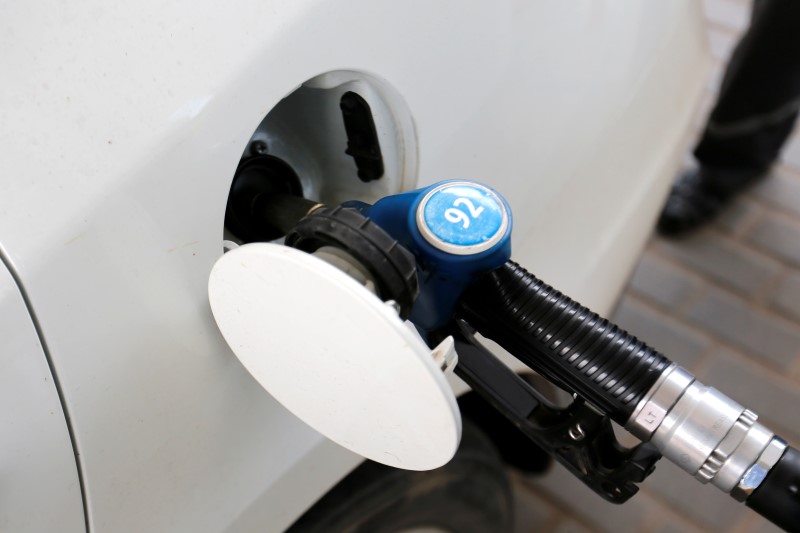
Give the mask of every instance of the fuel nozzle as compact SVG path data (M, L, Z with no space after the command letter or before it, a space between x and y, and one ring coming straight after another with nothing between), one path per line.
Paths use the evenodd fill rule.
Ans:
M257 196L253 201L252 210L263 225L274 230L275 235L286 235L294 228L299 221L316 210L322 208L324 204L296 195L283 193L267 193Z
M634 494L662 454L702 482L711 483L789 531L800 531L800 454L756 420L755 414L713 388L707 387L650 346L545 283L511 260L511 212L506 201L488 186L468 181L445 181L425 188L384 198L372 205L352 201L336 208L294 203L280 206L280 199L270 198L279 223L290 227L285 244L306 252L336 248L375 279L379 296L399 304L401 318L409 317L430 347L450 337L452 342L438 345L459 352L454 372L527 435L605 499L621 504ZM395 313L390 319L383 308L358 291L350 291L351 278L280 250L252 249L224 262L226 282L237 286L242 297L260 305L239 278L247 273L235 261L250 258L266 269L265 254L279 266L295 292L310 292L303 276L281 258L285 255L309 273L308 281L331 281L315 285L321 306L339 306L339 299L370 323L366 328L350 328L349 334L373 339L381 358L372 359L369 345L354 351L331 323L353 326L333 309L325 309L308 337L326 329L336 341L334 348L322 340L308 349L291 349L298 333L287 334L278 327L270 334L282 339L289 355L271 366L250 349L247 335L263 335L255 318L244 333L237 325L239 302L228 302L225 321L251 372L288 399L312 426L348 442L357 437L362 454L403 468L402 461L383 458L373 442L396 445L409 432L420 438L415 444L391 448L418 467L441 463L454 449L454 437L460 428L454 420L454 400L443 380L440 361L434 362L419 336L412 339ZM300 383L301 372L310 372L321 388L329 387L328 372L341 380L325 398L346 405L353 417L375 398L382 411L373 410L357 426L357 435L340 424L332 426L318 411L328 406L311 402L306 394L285 382ZM575 396L571 406L555 407L480 344L477 333L496 342L518 360ZM415 417L424 418L426 405L406 390L422 387L438 410L439 422L426 419L437 441L432 447L415 429ZM404 387L375 387L355 399L347 376L371 385L378 378L393 384L398 378ZM610 422L621 424L643 441L630 450L618 444ZM381 424L383 412L402 414L402 433ZM418 373L404 375L395 361L412 362ZM284 284L271 280L269 289L290 295ZM319 353L309 357L326 372L319 372L303 360L316 349ZM213 290L223 302L227 297L221 281ZM284 379L269 381L263 365ZM277 318L276 301L264 307ZM405 402L393 401L397 394L404 394ZM264 282L263 275L255 275L253 283ZM383 440L369 433L374 427Z
M509 259L511 219L507 203L488 187L469 182L445 182L428 188L380 200L368 211L373 218L417 256L421 296L410 317L421 330L434 331L449 322L460 322L496 342L525 364L576 396L577 400L621 425L703 483L711 483L788 530L800 530L800 454L758 421L755 414L715 389L704 385L642 341L539 280ZM520 401L520 397L532 397L522 392L503 367L490 363L487 353L480 360L462 356L455 372L546 448L558 456L563 448L558 438L545 437L528 423L547 417L525 414L514 406L527 405L528 412L544 411L556 419L566 413L546 408L541 401ZM632 493L623 478L652 470L653 456L638 465L642 468L619 469L617 477L602 471L621 459L620 464L636 463L637 453L615 457L615 450L601 445L606 436L599 430L587 439L586 429L594 417L589 412L577 413L567 437L581 434L581 440L594 440L601 451L594 463L578 456L591 453L591 446L557 458L607 499L622 501ZM462 351L470 350L469 343L461 342ZM517 386L516 398L507 391ZM554 434L559 423L549 424Z

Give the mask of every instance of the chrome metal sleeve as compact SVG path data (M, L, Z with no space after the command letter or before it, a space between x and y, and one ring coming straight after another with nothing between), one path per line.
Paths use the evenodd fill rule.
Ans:
M669 368L665 370L650 390L638 404L625 427L629 431L637 437L644 441L650 440L653 434L662 423L667 414L695 379L689 372L673 363Z
M755 423L757 416L746 408L740 415L727 434L712 453L700 469L695 476L704 483L707 483L716 477L731 454L735 451L739 444L747 433Z
M738 501L743 502L760 486L773 466L779 461L788 446L786 442L775 435L769 442L758 457L756 462L749 467L740 480L731 492L731 496Z
M660 378L640 402L626 425L626 429L643 440L650 440L664 456L704 483L711 483L724 491L745 498L757 487L778 459L785 448L770 430L758 422L756 414L716 390L699 382L686 370L673 364Z
M759 456L765 449L774 437L774 433L764 426L756 421L756 415L748 410L742 416L749 415L752 421L743 421L741 417L714 453L723 464L709 481L725 492L731 492L742 479L748 469L757 461ZM743 428L749 422L749 427Z
M664 456L692 475L697 474L712 458L712 454L740 417L744 411L744 407L726 397L714 389L694 381L664 418L651 440Z

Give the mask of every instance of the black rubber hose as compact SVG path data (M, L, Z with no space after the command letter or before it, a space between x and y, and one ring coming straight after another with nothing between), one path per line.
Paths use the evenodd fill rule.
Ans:
M789 446L778 462L772 467L766 477L758 487L747 500L746 505L788 532L795 533L800 533L800 452Z
M524 363L554 382L595 405L617 422L624 425L640 401L671 362L666 357L622 329L542 282L516 263L510 261L503 266L483 276L463 294L457 314L485 337L492 339Z

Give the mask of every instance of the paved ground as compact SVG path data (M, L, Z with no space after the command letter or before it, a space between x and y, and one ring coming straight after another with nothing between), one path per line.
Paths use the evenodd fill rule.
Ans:
M800 134L796 134L770 178L743 197L717 224L690 238L675 242L652 238L613 317L620 324L690 370L704 382L718 388L752 410L797 447L800 443L800 336ZM773 532L777 529L715 488L698 483L671 464L663 460L635 498L623 506L608 505L558 467L541 479L517 478L519 531L596 532ZM698 127L702 123L713 96L724 63L737 36L749 20L749 3L745 0L705 0L710 47L715 58L706 103L697 116Z

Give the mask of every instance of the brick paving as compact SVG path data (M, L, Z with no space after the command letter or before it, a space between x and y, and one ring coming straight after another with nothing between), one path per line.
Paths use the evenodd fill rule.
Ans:
M796 446L800 445L800 384L800 133L796 132L769 179L745 194L719 221L699 233L681 241L667 241L654 236L647 247L614 314L613 319L697 375L704 383L714 386L759 414L763 420ZM768 533L780 531L712 486L702 485L663 459L654 474L643 484L640 493L622 507L606 503L558 466L541 478L516 477L519 532L538 531L579 532L701 532ZM710 49L715 59L704 104L695 123L701 127L713 99L726 59L749 19L750 2L746 0L704 0Z

